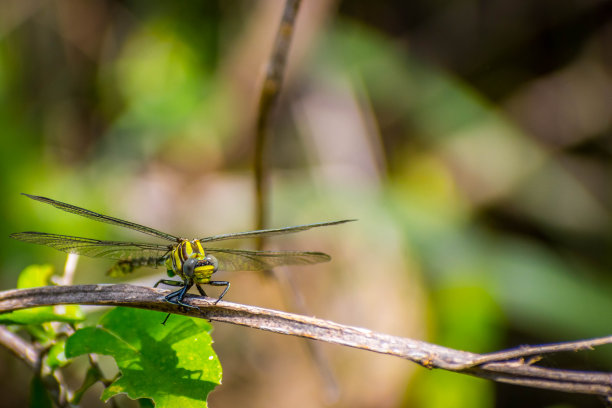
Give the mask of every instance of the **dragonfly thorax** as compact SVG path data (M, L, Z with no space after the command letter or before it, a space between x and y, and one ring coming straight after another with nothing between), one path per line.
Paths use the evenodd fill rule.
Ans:
M206 254L199 240L185 240L180 241L177 246L173 248L166 262L167 269L170 276L178 275L184 280L199 283L208 283L212 274L216 272L218 268L218 261L214 256Z

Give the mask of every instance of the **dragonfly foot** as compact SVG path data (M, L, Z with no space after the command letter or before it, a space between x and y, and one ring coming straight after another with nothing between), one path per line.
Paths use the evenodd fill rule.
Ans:
M226 281L211 281L207 284L214 286L225 286L225 288L221 294L216 300L213 305L215 305L223 298L228 291L230 287L230 282Z
M164 325L165 327L167 320L168 322L169 316L170 318L171 313L168 313L163 322L162 321L162 325Z

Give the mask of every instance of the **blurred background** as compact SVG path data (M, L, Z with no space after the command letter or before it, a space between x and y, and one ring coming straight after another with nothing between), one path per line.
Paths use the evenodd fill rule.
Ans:
M284 310L295 310L287 286L296 287L309 315L474 352L488 352L520 345L583 339L612 333L612 2L604 0L568 1L339 1L313 0L302 3L284 86L266 153L271 173L270 228L354 217L360 221L271 240L268 249L323 250L334 257L330 264L278 270L282 282L252 273L219 274L233 283L226 300ZM282 1L4 0L0 5L0 135L1 206L0 289L14 288L19 271L31 263L51 263L61 272L65 256L60 252L8 239L10 232L34 230L106 239L149 240L145 237L70 215L20 196L20 192L42 195L191 238L254 228L253 130L261 81L281 13ZM469 407L601 407L596 398L510 386L439 371L430 371L396 358L325 344L320 348L336 377L338 393L315 365L305 340L216 323L212 338L224 368L224 383L209 397L210 406ZM25 406L31 373L5 350L0 350L0 393L7 406ZM552 367L611 371L612 348L599 350L546 357L542 364ZM80 258L74 283L112 282L104 274L110 262ZM163 270L136 273L139 284L149 285L159 279ZM83 406L101 406L98 387ZM77 385L84 373L74 372Z

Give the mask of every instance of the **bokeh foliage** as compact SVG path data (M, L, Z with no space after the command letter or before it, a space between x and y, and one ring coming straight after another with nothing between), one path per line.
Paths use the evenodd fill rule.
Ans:
M358 225L293 240L290 247L328 251L336 260L325 269L295 274L307 304L318 316L482 353L526 343L570 340L609 334L612 318L611 138L612 134L612 23L609 2L514 2L506 0L484 4L464 1L438 2L353 2L305 4L267 156L273 174L271 219L274 226L358 217ZM84 1L21 2L10 0L0 4L0 119L4 149L0 149L2 236L27 229L104 238L122 238L120 231L43 208L19 196L19 192L39 194L179 234L199 236L247 229L252 226L252 132L259 82L279 16L274 2L130 1ZM328 348L343 391L342 406L446 406L520 406L541 397L539 405L592 406L590 399L496 385L479 380L423 371L399 362L376 359ZM320 381L303 355L299 363L286 363L300 346L265 344L277 340L219 326L217 348L225 368L225 385L210 396L221 405L316 405L311 390L320 390ZM15 287L18 272L30 263L52 261L61 266L62 255L5 239L0 251L2 288ZM232 276L231 300L284 308L274 284L259 278ZM555 358L550 365L604 370L612 368L612 351ZM81 260L77 282L106 282L104 263ZM19 402L18 366L3 354L2 384Z

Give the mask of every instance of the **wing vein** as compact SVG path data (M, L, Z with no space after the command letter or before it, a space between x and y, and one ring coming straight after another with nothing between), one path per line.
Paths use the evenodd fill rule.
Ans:
M138 231L142 233L146 234L170 241L179 241L179 238L170 234L148 227L128 221L94 212L80 207L54 200L49 198L21 193L24 195L34 200L42 202L53 206L63 211L101 222L126 228Z

